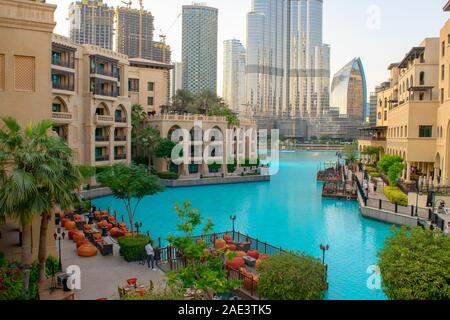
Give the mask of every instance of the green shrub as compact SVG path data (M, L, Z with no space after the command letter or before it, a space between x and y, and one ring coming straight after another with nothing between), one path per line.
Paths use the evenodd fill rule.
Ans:
M227 169L228 173L234 173L237 167L237 164L235 163L233 164L227 164Z
M123 237L119 238L118 241L120 248L119 252L121 256L123 256L126 261L130 262L142 260L145 256L145 245L150 241L154 242L152 240L150 237L143 235L136 235L132 236Z
M180 176L179 173L171 172L157 172L157 176L161 179L173 180L177 180L179 177Z
M112 167L110 166L98 166L100 167L96 167L96 173L97 175L102 173L110 169Z
M37 261L33 263L30 273L29 288L29 290L27 298L31 300L36 300L38 299L39 283L40 278L39 271L39 265L38 261Z
M379 259L378 263L381 273L383 290L387 297L392 300L444 300L448 301L450 298L450 238L437 229L432 230L419 228L414 228L410 229L403 227L399 229L392 228L392 236L386 238L384 247L379 251L378 255Z
M282 253L272 256L261 263L259 272L260 276L258 287L259 294L264 298L271 300L316 300L323 299L326 289L326 273L325 268L319 260L310 256L304 254Z
M148 165L149 163L149 157L145 156L138 156L134 158L133 157L133 162L138 165Z
M384 189L384 195L388 198L391 203L396 203L399 205L404 206L408 206L408 199L407 195L403 193L400 189L396 187L386 186Z
M49 277L53 276L54 275L58 272L59 266L59 262L57 258L53 256L48 256L45 263L45 268L46 276Z

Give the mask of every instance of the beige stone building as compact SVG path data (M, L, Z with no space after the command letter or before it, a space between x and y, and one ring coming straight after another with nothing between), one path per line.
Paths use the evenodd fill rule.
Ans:
M189 163L184 162L179 165L171 161L171 159L154 158L153 161L158 171L179 173L182 178L190 178L211 177L225 175L236 175L241 174L245 169L239 164L246 159L257 159L257 140L256 123L253 121L241 119L239 127L235 126L229 126L225 117L208 116L198 115L180 115L164 114L150 117L147 123L160 131L161 137L169 139L185 148L183 150L189 152L190 159ZM232 156L238 163L234 172L229 172L227 164L233 163ZM220 164L220 168L209 165L214 163Z
M368 146L380 147L380 157L384 153L401 156L405 160L406 166L402 178L405 182L420 179L426 183L434 180L434 184L447 184L446 179L441 179L445 166L445 155L449 145L445 141L445 132L450 114L445 112L445 94L450 94L444 88L445 81L449 79L445 71L445 59L450 63L446 50L450 31L449 22L441 31L441 38L426 38L417 47L413 47L400 62L389 65L390 75L389 81L382 84L376 89L377 97L377 123L376 127L365 130L366 135L359 140L359 151L361 152Z
M129 94L132 105L136 104L140 104L145 112L150 113L161 113L162 106L168 106L170 99L169 95L170 89L170 71L174 65L150 60L135 58L129 60L130 67L128 72Z
M1 0L0 5L0 116L14 116L23 125L31 121L35 123L52 117L51 109L52 91L50 78L51 60L51 42L53 29L55 25L54 18L55 5L46 4L45 1L27 0ZM9 259L19 259L21 254L20 237L20 229L14 221L7 220L5 225L0 225L0 251L4 252ZM40 217L36 217L32 223L32 243L31 250L32 260L37 258L39 239ZM49 241L48 249L49 254L56 254L55 241ZM51 223L47 235L47 239L53 239L54 228Z
M91 45L77 45L68 38L53 34L52 45L51 71L52 81L52 102L49 106L54 124L54 131L66 140L71 148L75 151L75 163L96 166L104 166L119 162L131 162L131 99L128 94L128 72L129 64L127 56L110 50Z

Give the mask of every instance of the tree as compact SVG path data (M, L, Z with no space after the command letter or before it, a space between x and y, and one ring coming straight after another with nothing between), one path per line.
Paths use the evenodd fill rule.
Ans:
M162 139L158 145L155 148L154 152L156 157L166 159L171 158L171 154L173 149L176 145L172 140L168 139Z
M385 154L378 163L378 167L380 168L383 173L388 174L389 168L394 164L398 162L398 163L402 163L404 162L403 158L397 155L393 155Z
M134 141L138 149L141 148L145 148L146 150L147 155L149 159L149 167L151 164L151 157L155 147L160 141L161 139L159 130L149 125L138 131L135 137L134 136Z
M352 164L356 162L356 158L358 149L356 144L349 144L344 146L342 154L344 159L348 162L346 163Z
M138 150L139 150L139 146L138 135L141 130L142 126L142 124L148 117L148 116L144 111L141 105L139 104L134 104L133 106L132 104L131 117L131 121L132 129L131 133L132 143L132 153L134 157L137 156Z
M226 117L229 125L234 125L238 126L239 124L239 119L237 114L232 111L222 98L218 97L217 97L216 101L213 105L209 110L208 112L208 116L219 116Z
M194 104L195 99L193 94L190 91L186 90L177 90L175 95L173 96L172 101L172 105L170 109L173 111L182 112L189 112L188 110L193 111L195 111ZM196 112L190 112L192 113L198 113Z
M192 236L196 230L202 223L202 217L198 210L191 207L190 201L185 201L181 207L179 204L175 206L180 222L177 226L182 235L178 236L172 235L168 237L170 244L181 252L186 262L186 266L178 271L173 271L168 274L169 284L180 284L184 289L192 288L196 293L199 289L209 300L213 300L213 293L225 293L238 287L241 282L229 280L220 255L220 251L216 254L211 253L203 241L195 241ZM208 234L213 228L213 222L209 219L202 229L202 234Z
M403 227L396 231L393 227L391 236L386 239L384 248L378 253L379 259L378 264L380 268L384 292L389 299L396 300L450 300L450 238L437 229L433 230L418 228L409 229Z
M150 173L148 166L131 164L130 165L122 164L114 164L112 167L108 168L96 177L100 184L111 189L114 197L123 201L126 208L131 231L134 232L134 218L137 208L144 197L153 195L164 191L164 187L160 185L158 178Z
M401 175L404 169L404 164L399 162L395 162L389 167L388 171L388 175L389 185L392 186L396 186Z
M23 131L15 119L7 117L2 119L6 127L0 131L0 144L3 150L1 163L6 164L1 171L5 172L0 190L0 215L14 217L22 226L22 262L26 265L31 264L31 245L30 226L33 219L36 215L41 215L39 250L40 277L45 279L45 261L47 257L47 236L48 224L54 211L55 205L59 204L61 208L69 208L79 199L76 190L81 184L81 175L79 169L71 163L72 151L59 137L47 134L52 126L52 121L44 120L33 127L31 123L26 126Z
M326 273L325 268L319 260L301 253L299 254L285 252L272 256L268 259L262 261L259 270L260 277L258 287L259 294L266 299L273 300L316 300L323 299L327 287L326 280Z
M200 113L205 114L203 115L208 115L210 110L214 104L218 103L218 96L211 90L205 90L195 95L195 103Z

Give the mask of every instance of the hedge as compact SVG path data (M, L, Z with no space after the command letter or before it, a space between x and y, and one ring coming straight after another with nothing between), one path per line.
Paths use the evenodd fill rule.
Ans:
M399 205L404 206L408 206L408 198L399 188L395 187L386 186L384 189L384 195L388 198L391 203L396 203Z
M122 257L128 262L139 261L144 259L146 255L145 250L145 245L150 241L153 243L152 239L150 237L143 235L134 235L134 237L130 236L122 237L118 239L118 241L120 248L119 252Z
M176 180L178 179L180 175L179 173L171 172L156 172L157 176L161 179Z

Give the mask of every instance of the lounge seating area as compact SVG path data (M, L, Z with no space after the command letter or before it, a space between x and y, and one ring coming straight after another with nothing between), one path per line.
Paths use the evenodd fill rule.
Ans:
M73 241L75 243L78 256L83 257L91 257L96 256L99 251L102 256L113 255L113 244L109 238L116 238L130 234L129 233L125 222L116 222L116 216L111 214L105 210L87 214L83 214L75 213L71 210L64 210L64 217L57 216L57 222L60 221L61 227L65 228L68 233L68 239Z

